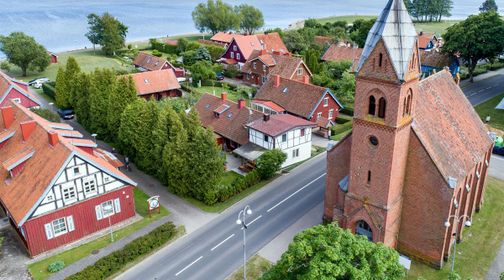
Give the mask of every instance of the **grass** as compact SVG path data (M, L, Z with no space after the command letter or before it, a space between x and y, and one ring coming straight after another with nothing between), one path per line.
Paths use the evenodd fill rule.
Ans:
M90 72L98 68L110 68L122 71L129 71L133 70L133 65L126 65L118 59L110 57L104 56L100 51L96 51L96 55L92 50L78 50L58 54L59 56L59 62L56 64L51 64L44 72L35 72L29 71L27 77L22 77L21 69L13 65L7 74L21 80L27 81L41 77L46 77L54 81L59 67L63 67L70 56L74 57L77 61L80 67L83 72Z
M198 88L194 87L191 89L195 92L201 95L205 93L213 94L220 97L221 93L225 92L228 93L228 99L233 101L236 102L241 98L248 99L248 97L242 96L238 94L239 93L235 91L228 88L219 87L207 86L203 86Z
M345 15L343 16L335 16L320 18L316 20L321 24L330 23L332 23L338 21L345 21L350 24L359 19L368 20L376 18L376 16L366 15Z
M258 255L255 255L248 260L246 265L247 269L247 279L254 280L258 279L266 272L272 267L272 263ZM225 280L239 280L243 279L243 266L236 271Z
M503 93L481 104L476 106L475 109L480 117L484 121L487 115L490 115L491 119L489 125L495 128L500 130L504 130L504 110L500 110L494 109L504 97L504 93Z
M67 266L76 262L85 257L90 255L92 251L101 249L107 246L111 243L109 234L108 233L103 236L90 242L37 262L28 265L28 269L35 280L48 278L51 274L47 269L49 264L59 260L64 261L66 267ZM114 232L114 240L119 240L139 230L153 222L169 214L169 211L162 207L161 210L161 214L153 214L152 218L148 218L148 206L146 200L149 196L137 188L134 189L135 201L135 207L138 214L144 217L143 219Z
M476 213L473 217L473 225L469 228L464 228L464 241L457 245L457 252L455 264L455 271L464 279L484 279L486 274L496 255L504 238L504 232L501 227L504 222L504 217L501 210L504 209L504 182L488 176L487 181L487 186L484 203L480 213ZM450 268L450 263L445 263L443 270L437 270L425 265L413 261L412 268L407 279L415 280L420 276L426 279L432 280L441 279L447 279Z

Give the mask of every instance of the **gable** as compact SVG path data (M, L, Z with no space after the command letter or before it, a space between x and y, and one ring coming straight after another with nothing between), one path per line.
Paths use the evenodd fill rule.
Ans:
M391 61L390 56L387 49L384 44L383 40L380 40L360 68L359 72L357 74L358 77L364 77L371 78L388 81L395 82L399 81L398 77L395 71ZM381 64L380 61L380 56L381 58Z

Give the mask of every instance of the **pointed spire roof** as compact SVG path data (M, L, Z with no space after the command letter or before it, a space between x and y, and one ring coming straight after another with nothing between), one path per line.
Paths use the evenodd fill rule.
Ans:
M389 0L386 6L378 18L368 35L365 46L357 67L356 72L359 72L361 68L374 49L377 44L382 38L384 42L394 68L399 80L404 80L405 73L407 73L408 65L416 45L417 35L415 28L404 4L403 0Z

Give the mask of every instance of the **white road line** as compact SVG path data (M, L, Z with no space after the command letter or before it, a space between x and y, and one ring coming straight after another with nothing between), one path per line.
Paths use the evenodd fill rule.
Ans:
M211 247L211 251L215 250L217 248L228 240L235 236L235 234L233 234L231 235L212 248Z
M249 226L255 222L255 221L259 220L262 216L263 215L260 215L257 217L249 223L246 225Z
M175 276L177 276L183 272L191 266L193 265L197 262L203 258L203 256L200 256L200 257L191 263L175 274Z
M326 175L326 173L324 173L318 177L307 184L281 201L266 211L268 212L268 213L283 203L287 200L301 191L319 179Z

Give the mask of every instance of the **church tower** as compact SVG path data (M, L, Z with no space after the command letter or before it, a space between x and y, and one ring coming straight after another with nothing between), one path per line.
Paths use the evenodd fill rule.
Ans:
M389 0L386 6L369 33L362 55L356 69L356 85L350 166L347 195L345 200L343 226L352 229L357 233L368 236L370 240L382 242L391 247L395 247L399 230L402 204L402 194L407 158L411 124L415 113L415 102L420 71L416 30L402 0Z

